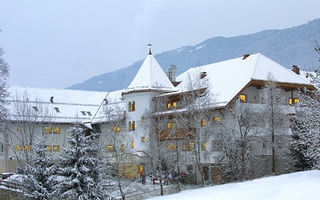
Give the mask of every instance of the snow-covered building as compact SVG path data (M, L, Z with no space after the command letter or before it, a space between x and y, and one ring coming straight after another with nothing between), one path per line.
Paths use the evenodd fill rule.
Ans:
M202 66L191 68L175 78L174 69L170 72L168 77L156 60L149 49L149 53L128 88L111 92L98 92L61 89L50 89L10 87L8 125L5 136L1 142L0 162L1 161L0 171L15 171L18 167L18 156L30 151L29 141L36 135L47 134L48 150L54 153L59 152L66 144L67 129L76 123L80 123L89 129L99 133L103 156L114 162L119 162L117 154L126 155L121 163L134 171L133 175L138 173L138 165L143 165L148 169L153 164L154 156L161 156L170 159L176 159L177 153L184 162L178 165L180 169L192 171L195 159L191 151L195 149L195 131L199 131L201 148L200 161L208 178L216 176L219 170L214 170L221 159L215 137L223 121L228 119L227 111L242 105L256 109L261 105L260 101L263 93L263 89L271 73L274 79L282 90L281 94L284 100L287 117L295 112L291 105L299 101L295 95L299 88L313 88L309 81L298 73L283 67L260 53ZM178 113L188 113L185 115L193 115L184 98L191 95L192 91L198 91L202 94L210 94L208 100L205 105L211 110L204 116L200 116L186 127L174 120ZM271 155L263 143L258 151L266 155ZM290 135L290 129L288 125L281 134ZM155 149L157 142L163 144L158 153ZM30 133L30 123L34 127ZM194 128L195 124L199 124L199 128ZM31 138L25 138L26 134ZM30 135L33 131L35 135Z

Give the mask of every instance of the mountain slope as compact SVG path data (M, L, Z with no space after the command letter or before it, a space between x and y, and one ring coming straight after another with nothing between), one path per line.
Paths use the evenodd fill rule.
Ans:
M268 30L252 34L228 38L222 37L216 37L208 39L194 46L188 46L168 51L155 55L160 65L167 71L168 67L173 64L178 68L177 75L192 67L216 62L241 56L248 53L253 54L259 52L274 60L289 69L293 65L297 65L304 69L311 70L317 65L317 55L314 49L313 42L320 39L320 19L316 19L306 24L286 29L278 30ZM143 60L140 60L125 68L112 72L93 77L83 82L67 87L70 89L95 90L100 91L111 91L126 88L133 79Z

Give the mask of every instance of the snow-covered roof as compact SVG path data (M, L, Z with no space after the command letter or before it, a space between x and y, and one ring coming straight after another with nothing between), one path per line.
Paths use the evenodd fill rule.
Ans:
M306 79L296 74L292 71L282 66L274 61L259 53L250 56L244 59L242 57L206 65L197 67L191 68L177 77L177 81L182 81L177 87L181 93L190 90L190 82L194 84L199 81L200 73L205 72L206 74L205 78L201 81L205 82L205 86L209 88L210 92L214 96L216 103L227 105L251 80L267 81L270 73L273 76L274 80L280 83L296 84L305 85L310 85L310 82Z
M126 91L127 92L133 90L138 90L153 89L158 90L173 91L177 90L175 88L161 67L154 57L153 55L148 55L145 59L143 63L135 76L133 80L128 87Z
M28 120L31 117L26 115L41 115L43 119L37 119L45 122L44 117L52 122L61 123L69 123L90 121L97 111L101 103L108 93L106 92L83 91L79 90L57 89L25 88L27 87L10 87L9 90L10 95L8 99L9 119L13 120L24 119ZM23 113L21 106L25 107L29 107L29 111ZM49 100L53 97L53 103Z

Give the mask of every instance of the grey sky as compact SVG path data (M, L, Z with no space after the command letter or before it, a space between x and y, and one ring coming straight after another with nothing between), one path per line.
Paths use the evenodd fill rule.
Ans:
M289 27L305 23L316 18L320 18L320 0L193 0L57 0L0 0L0 45L5 51L5 58L11 68L9 84L15 86L63 88L85 80L93 76L119 69L145 57L147 51L146 44L150 42L153 44L153 52L157 53L187 45L193 45L214 36L233 36L251 33L267 29L276 29Z

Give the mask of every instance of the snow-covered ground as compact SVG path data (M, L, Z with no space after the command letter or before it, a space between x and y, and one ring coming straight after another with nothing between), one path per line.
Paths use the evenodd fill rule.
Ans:
M320 171L316 170L311 171L299 172L271 177L263 178L245 182L237 183L233 183L222 185L190 190L183 191L177 194L170 195L159 197L151 198L148 200L201 200L250 200L299 200L303 199L308 200L320 200Z

